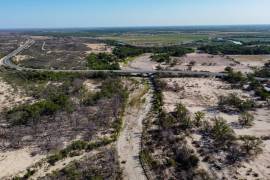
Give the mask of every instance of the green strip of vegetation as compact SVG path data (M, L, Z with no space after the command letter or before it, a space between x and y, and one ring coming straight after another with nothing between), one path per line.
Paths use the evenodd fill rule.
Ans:
M182 56L188 53L194 52L194 49L180 46L176 46L160 47L138 47L127 45L123 45L125 46L117 46L112 53L120 59L124 59L128 57L132 57L140 55L144 53L152 53L161 54L165 53L169 55L170 56Z
M269 54L270 54L270 47L268 46L255 46L253 47L240 45L226 44L224 45L208 45L200 47L199 50L203 51L210 54L214 54L214 55L222 53L223 54L228 54L232 55L235 54L252 55Z

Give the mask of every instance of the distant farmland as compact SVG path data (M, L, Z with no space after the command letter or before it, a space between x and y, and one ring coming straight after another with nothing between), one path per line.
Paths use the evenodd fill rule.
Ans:
M146 46L152 46L159 45L157 46L168 45L175 45L188 43L201 40L208 40L208 35L202 34L196 34L178 33L171 33L167 34L124 34L112 36L104 36L99 38L104 39L114 40L133 45Z

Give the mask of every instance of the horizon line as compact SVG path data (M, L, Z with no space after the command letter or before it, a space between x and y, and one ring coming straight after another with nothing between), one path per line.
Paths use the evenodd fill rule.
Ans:
M218 27L241 26L270 26L270 22L269 24L211 24L205 25L201 24L185 25L141 25L135 26L137 25L131 26L100 26L86 27L88 26L82 27L84 26L78 27L80 26L74 27L69 27L65 26L61 27L25 27L7 28L0 28L0 30L48 30L75 29L91 29L95 30L105 29L109 29L134 28L172 28L183 27L181 28L190 27Z

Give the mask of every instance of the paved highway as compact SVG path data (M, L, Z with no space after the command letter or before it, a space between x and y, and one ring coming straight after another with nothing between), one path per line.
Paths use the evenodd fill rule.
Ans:
M163 70L159 71L155 70L146 70L148 71L142 70L60 70L40 69L36 69L21 67L15 64L11 61L11 58L15 56L24 50L31 47L35 42L34 40L28 39L25 44L21 46L0 60L0 65L2 65L8 68L14 69L20 71L24 71L45 72L61 72L82 73L111 73L121 75L145 76L152 75L156 75L154 74L165 76L190 76L211 77L225 77L226 75L225 73L221 73L203 72L187 71L167 70ZM269 78L256 78L259 80L269 80Z

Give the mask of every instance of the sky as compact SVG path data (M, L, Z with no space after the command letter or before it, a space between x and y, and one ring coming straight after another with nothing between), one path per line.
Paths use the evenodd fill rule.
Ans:
M142 26L176 26L199 25L228 25L251 24L270 24L270 0L0 0L0 29L13 28L64 28L87 27L119 27Z

